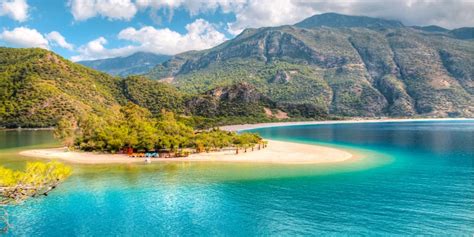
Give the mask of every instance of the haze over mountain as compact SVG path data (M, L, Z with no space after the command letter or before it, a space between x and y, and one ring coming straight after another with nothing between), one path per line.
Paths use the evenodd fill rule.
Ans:
M474 66L474 41L454 35L449 30L447 33L433 32L406 27L399 22L367 17L348 16L332 13L314 16L292 26L270 27L255 29L247 29L235 38L208 50L188 52L176 55L170 60L154 68L148 75L152 78L170 82L182 90L191 93L200 93L218 86L229 85L239 82L247 82L259 89L259 91L272 100L281 103L306 103L312 105L323 113L346 116L474 116Z
M88 67L117 76L125 76L132 75L143 74L147 72L155 66L171 58L171 56L165 55L159 55L151 53L142 52L138 52L126 57L120 57L105 59L96 60L82 61L76 62Z

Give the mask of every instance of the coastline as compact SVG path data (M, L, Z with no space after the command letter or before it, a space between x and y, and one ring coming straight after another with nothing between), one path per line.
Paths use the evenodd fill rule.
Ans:
M359 118L361 119L337 120L313 121L289 122L279 122L265 123L247 124L231 125L221 126L220 129L228 131L243 131L255 129L259 128L280 127L290 126L307 125L313 125L336 124L342 124L365 123L373 123L396 122L402 122L425 121L457 121L470 120L474 118L424 118L396 119L389 118L379 119L373 119Z
M281 122L256 123L250 124L244 124L226 125L220 126L221 129L229 131L236 131L267 127L287 126L300 125L332 124L357 123L363 123L386 122L399 122L422 121L437 121L470 120L474 119L474 118L409 118L390 118L386 117L382 118L358 117L353 118L349 118L340 120L332 120L310 121L303 121ZM0 131L26 131L49 130L54 130L54 127L22 128L10 128L0 127Z
M315 164L345 162L354 159L355 155L347 151L339 149L323 146L268 140L268 147L260 150L255 148L253 152L249 148L247 152L240 150L237 156L234 149L230 150L216 152L193 154L185 158L152 158L151 163L164 162L236 162L282 164ZM51 149L37 149L22 151L19 154L23 156L48 159L53 160L57 159L71 163L82 164L116 164L145 163L145 158L131 158L126 155L120 154L103 154L88 152L82 152L68 151L64 148L53 148Z
M40 131L38 130L50 131L56 129L53 127L46 127L30 128L8 128L0 127L0 131Z
M268 140L269 143L267 148L260 150L254 149L254 152L249 149L247 153L241 150L237 156L234 149L230 150L206 153L193 154L185 158L151 158L152 163L163 162L236 162L259 163L288 164L315 164L345 162L356 158L355 154L342 149L318 145ZM64 148L52 148L50 149L37 149L22 151L18 153L23 156L48 159L52 160L56 159L71 163L82 164L118 164L141 163L145 163L145 158L132 158L125 155L75 151L68 151ZM429 121L436 121L469 120L470 118L423 118L419 119L363 119L318 121L286 122L248 124L223 126L219 128L228 131L245 131L260 128L305 125L332 124L369 123L396 122Z

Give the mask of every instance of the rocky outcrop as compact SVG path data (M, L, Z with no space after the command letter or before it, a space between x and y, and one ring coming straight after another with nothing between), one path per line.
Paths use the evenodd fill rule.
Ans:
M284 84L290 82L291 78L291 76L286 71L282 70L278 70L273 78L272 78L270 82L273 83L277 83Z
M264 112L264 107L275 108L275 103L268 98L257 91L255 87L247 83L240 83L229 86L218 87L203 94L204 95L195 96L189 100L186 103L192 114L209 117L222 116L261 116Z

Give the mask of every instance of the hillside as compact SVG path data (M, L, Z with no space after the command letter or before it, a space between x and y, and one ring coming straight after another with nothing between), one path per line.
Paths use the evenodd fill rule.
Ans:
M183 113L187 112L185 106L185 94L180 92L174 87L168 84L137 76L131 76L122 80L120 84L122 89L123 94L128 100L149 110L154 114L158 114L163 110L171 111L177 113Z
M263 107L271 108L275 108L276 104L261 94L252 86L246 83L242 83L225 87L218 87L206 92L201 95L194 96L187 101L186 104L193 114L200 116L209 117L238 116L252 116L254 117L263 116Z
M159 114L164 110L173 112L184 115L190 115L208 118L227 120L233 117L248 118L246 121L262 119L281 118L288 118L288 115L281 110L288 110L284 104L278 104L272 101L262 94L254 87L246 83L240 83L228 86L218 87L200 94L190 95L178 91L174 86L154 80L150 80L146 78L137 76L132 76L122 80L120 84L124 95L128 100L149 110L155 115ZM301 117L300 108L292 108L292 117Z
M74 119L84 115L92 113L102 116L108 114L112 109L125 104L129 101L148 109L157 117L163 110L175 112L179 115L184 115L195 124L199 123L199 127L206 127L206 118L213 118L213 123L217 124L224 120L231 121L232 117L238 117L242 121L252 121L256 118L263 119L272 118L272 115L265 115L265 109L277 111L275 104L269 104L261 103L263 97L252 87L243 85L235 85L231 87L215 88L214 93L208 92L191 96L177 90L174 86L164 83L137 76L131 76L123 79L114 77L108 75L69 61L48 50L40 49L24 49L0 48L0 127L46 127L53 126L63 117ZM197 115L203 118L193 120L190 115ZM218 90L222 91L221 96L217 98Z
M108 108L118 105L126 99L121 95L118 79L71 62L49 51L41 49L22 49L0 48L0 126L15 127L19 126L26 127L42 127L54 125L58 119L64 116L79 116L85 113L106 113Z
M171 56L165 55L159 55L151 53L139 52L126 57L121 57L105 59L97 60L83 61L79 61L78 63L91 68L113 75L119 76L123 76L143 74L151 70L155 66L171 58Z
M434 116L441 117L474 116L474 66L474 42L469 40L459 40L437 32L433 33L405 26L393 21L362 17L343 16L336 14L326 14L322 16L312 17L293 26L271 27L245 30L235 38L208 50L183 53L156 67L147 76L172 83L183 91L191 93L203 93L216 87L232 85L236 83L245 82L256 87L261 93L277 103L300 107L307 104L317 109L318 113L342 116Z

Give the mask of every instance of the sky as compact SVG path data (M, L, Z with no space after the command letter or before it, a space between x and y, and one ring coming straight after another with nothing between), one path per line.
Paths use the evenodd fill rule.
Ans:
M330 1L312 0L63 0L0 0L0 46L13 47L38 47L48 49L74 61L91 60L123 56L127 56L136 52L148 52L171 55L191 50L198 50L210 48L238 35L243 29L293 24L313 15L328 12L335 12L343 14L372 16L401 21L406 25L437 25L450 29L474 25L474 0L459 1L451 0L334 0Z

